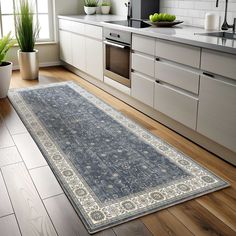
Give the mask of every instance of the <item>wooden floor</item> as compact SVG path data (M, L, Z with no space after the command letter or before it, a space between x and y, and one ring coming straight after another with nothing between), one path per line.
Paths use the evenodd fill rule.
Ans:
M19 235L28 236L45 235L74 236L84 236L89 235L64 194L42 155L7 99L0 100L0 224L0 236L15 236ZM38 84L44 84L68 80L74 80L91 92L111 105L147 129L154 134L159 136L201 164L231 183L231 187L169 208L96 234L96 236L152 236L179 235L183 236L194 235L236 235L236 168L172 131L92 85L60 67L41 69L39 82L22 81L18 72L14 72L11 87L15 88L32 86Z

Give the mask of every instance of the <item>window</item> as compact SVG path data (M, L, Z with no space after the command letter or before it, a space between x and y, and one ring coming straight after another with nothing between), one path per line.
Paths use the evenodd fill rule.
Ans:
M30 0L29 3L31 3L34 9L35 18L36 22L38 22L40 26L40 30L39 37L37 41L45 42L49 41L53 41L54 37L53 22L53 13L52 15L53 9L52 4L52 0ZM0 0L0 36L6 35L10 30L15 37L14 9L17 11L19 4L20 0Z

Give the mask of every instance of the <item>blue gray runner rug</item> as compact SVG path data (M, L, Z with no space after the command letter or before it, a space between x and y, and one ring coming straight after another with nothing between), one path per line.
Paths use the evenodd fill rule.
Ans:
M54 173L77 212L90 233L94 233L101 230L194 198L227 187L228 183L204 168L182 153L159 138L155 136L85 90L72 82L64 82L50 85L17 90L9 92L9 98L49 164Z

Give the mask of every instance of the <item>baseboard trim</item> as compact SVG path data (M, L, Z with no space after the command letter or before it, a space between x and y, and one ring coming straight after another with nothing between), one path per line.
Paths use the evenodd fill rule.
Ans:
M45 67L49 67L58 66L62 65L61 61L57 61L53 62L45 62L39 63L39 67L41 68ZM14 65L13 68L13 70L19 70L19 65Z

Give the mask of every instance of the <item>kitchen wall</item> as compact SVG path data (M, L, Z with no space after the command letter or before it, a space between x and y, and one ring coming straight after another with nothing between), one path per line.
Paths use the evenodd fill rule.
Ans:
M204 26L204 19L206 12L213 12L217 14L221 17L222 22L224 18L225 0L219 0L219 6L220 7L216 8L216 0L200 0L196 1L184 0L161 0L160 4L161 6L161 12L165 12L176 15L178 19L183 20L184 20L185 24L197 26L201 26L200 27ZM231 24L233 23L233 18L236 18L236 0L229 0L228 11L228 23Z
M225 0L219 0L219 8L215 8L216 0L199 0L195 1L187 0L160 0L160 8L161 6L160 12L166 12L171 14L175 14L179 20L184 20L185 24L198 26L203 27L204 25L204 19L206 12L214 12L220 16L223 21L225 2ZM127 10L123 4L129 0L112 0L112 13L120 15L126 15ZM228 21L230 24L233 22L233 18L236 18L236 0L229 0L228 15Z
M123 16L126 16L127 14L127 8L125 7L125 3L129 1L127 0L111 0L112 6L112 13L115 14Z
M55 34L55 42L48 43L44 44L36 45L36 48L39 49L39 56L40 66L49 66L56 65L60 64L59 55L58 35L56 31ZM83 14L83 7L84 1L82 0L53 0L54 10L54 19L55 29L57 29L57 15L62 14ZM18 69L18 65L17 54L18 47L13 47L10 51L7 59L13 62L14 68L14 69Z

